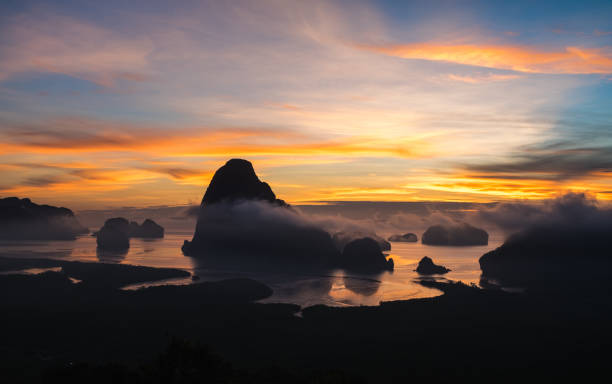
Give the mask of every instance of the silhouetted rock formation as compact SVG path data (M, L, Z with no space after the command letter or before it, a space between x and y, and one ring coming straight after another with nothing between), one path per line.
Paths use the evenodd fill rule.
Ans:
M452 225L435 225L428 228L422 236L422 243L429 245L461 246L480 245L488 245L488 233L481 229L472 226L466 223L459 223Z
M374 233L371 232L353 231L350 232L338 232L333 235L333 240L338 250L342 252L347 244L353 240L367 237L372 239L376 241L382 251L391 251L391 244L387 241Z
M164 228L152 220L147 218L141 225L134 221L130 222L129 227L129 237L150 238L164 238Z
M129 239L133 237L144 238L163 238L164 234L164 228L150 219L146 219L141 225L134 221L130 222L126 219L122 217L108 219L100 230L94 234L97 238L98 248L110 252L98 252L98 257L102 262L102 259L119 261L125 257L126 252L120 252L115 254L112 252L128 250L129 246Z
M425 255L420 261L416 269L417 273L425 275L438 274L445 274L451 270L441 265L436 265L431 258Z
M504 285L542 288L546 285L553 284L557 290L564 287L575 290L604 282L609 282L612 269L612 219L599 223L549 223L524 230L509 237L502 246L483 255L479 261L483 277L494 280Z
M72 211L66 208L35 204L28 198L20 199L16 197L11 197L0 199L0 239L13 240L74 240L77 235L88 233L88 229L82 226L75 217Z
M393 270L394 266L394 262L390 257L388 261L382 252L378 243L373 238L364 238L353 240L345 246L340 259L339 266L348 270L353 270L367 272L379 272L385 270Z
M284 201L277 198L268 184L259 180L252 165L249 161L241 159L231 159L223 166L216 171L204 195L201 206L213 204L221 202L233 202L239 200L260 200L284 206L287 204Z
M393 235L388 238L388 241L393 242L417 242L418 240L417 236L413 233L405 233L407 234L399 235L400 234Z
M195 232L192 241L185 241L182 249L184 254L190 256L219 256L224 260L238 259L244 265L250 262L259 266L267 264L291 266L296 265L327 266L333 264L339 255L328 233L305 220L282 200L277 199L268 184L259 180L250 162L244 160L232 159L219 169L213 177L202 200Z
M129 248L129 240L130 226L128 221L124 218L112 218L107 220L102 228L97 233L97 246L102 249L115 250L121 250Z

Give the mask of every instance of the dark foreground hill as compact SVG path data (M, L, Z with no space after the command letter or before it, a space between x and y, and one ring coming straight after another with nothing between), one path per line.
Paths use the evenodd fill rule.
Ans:
M431 382L515 382L520 380L593 379L608 370L609 349L612 338L609 326L611 305L606 290L580 297L511 294L496 290L485 290L457 283L443 283L424 280L422 284L442 290L445 294L434 298L384 303L376 307L333 308L322 306L306 308L285 304L259 304L254 301L270 295L269 287L250 280L241 279L184 286L150 288L137 291L122 291L112 286L75 284L62 271L28 276L0 275L0 304L3 309L0 325L6 331L0 341L0 372L5 382L92 382L133 382L267 382L342 383L363 381L372 383L424 381ZM102 268L96 272L102 277L111 275Z

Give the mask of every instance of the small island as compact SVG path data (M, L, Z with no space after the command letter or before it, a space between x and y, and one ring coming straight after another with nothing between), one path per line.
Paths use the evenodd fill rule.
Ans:
M422 275L443 274L449 273L450 269L440 265L435 264L431 258L425 255L420 261L416 269L416 272Z

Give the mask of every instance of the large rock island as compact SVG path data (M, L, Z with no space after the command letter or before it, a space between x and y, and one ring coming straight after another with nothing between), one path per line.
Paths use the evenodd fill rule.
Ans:
M88 229L82 226L76 218L73 212L67 208L35 204L29 198L20 199L16 197L11 197L0 199L0 239L11 240L74 240L77 235L89 233Z
M337 259L339 255L329 234L325 231L302 219L299 214L283 201L277 198L268 184L259 180L251 163L241 159L232 159L216 171L206 191L201 204L195 231L192 241L185 241L182 250L185 255L192 256L220 257L226 260L252 261L261 264L270 263L275 265L297 263L301 265L324 266Z
M377 252L367 254L374 257L361 258L355 253L349 253L342 257L329 233L307 219L282 200L278 199L268 184L258 178L251 163L241 159L231 159L216 171L205 193L200 206L195 232L192 241L185 241L182 250L185 255L213 259L261 268L275 267L288 268L298 267L331 268L335 267L348 268L358 264L361 270L376 271L381 270L380 247L375 240Z
M481 229L472 226L466 223L456 223L458 224L442 225L435 225L428 228L422 236L422 243L427 245L458 246L488 245L488 233Z
M502 246L483 255L479 260L484 279L492 279L503 285L527 287L540 289L550 285L555 287L576 290L604 282L609 285L609 277L612 270L612 226L599 224L595 225L576 223L559 224L553 223L531 227L509 237Z

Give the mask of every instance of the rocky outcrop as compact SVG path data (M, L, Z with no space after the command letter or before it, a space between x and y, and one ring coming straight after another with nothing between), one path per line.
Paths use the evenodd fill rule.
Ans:
M129 222L128 220L122 217L112 218L107 220L104 225L95 235L97 238L97 244L99 249L114 251L128 250L129 246L129 238L164 238L164 228L150 219L145 219L141 225L134 221ZM121 254L124 258L125 253Z
M367 238L356 239L349 242L344 248L339 263L339 267L350 270L375 273L386 270L394 270L394 264L393 259L388 258L383 254L377 241L371 238Z
M204 195L201 206L224 202L234 202L240 200L259 200L283 206L287 205L283 200L277 199L269 185L265 182L260 181L256 174L252 165L249 161L241 159L231 159L216 171Z
M97 245L99 249L116 250L123 250L129 248L130 226L128 221L124 218L112 218L107 220L102 228L97 233Z
M129 227L129 237L150 238L164 238L164 228L151 219L147 219L140 225L134 221L130 222Z
M352 241L358 239L367 237L372 239L376 241L382 251L391 251L391 244L386 240L372 232L354 231L343 231L339 232L333 234L333 240L338 250L342 252L347 244Z
M420 260L416 269L416 272L423 275L442 274L448 273L451 270L441 265L436 265L430 257L426 256Z
M241 265L252 264L282 266L307 265L319 267L333 265L339 256L330 235L324 230L305 220L294 210L282 200L277 199L268 184L259 180L251 163L245 160L231 159L214 174L202 201L194 235L192 241L185 241L182 250L185 255L215 257L227 260L240 260Z
M407 233L402 235L398 234L393 235L388 238L388 241L393 242L417 242L418 240L417 235L413 233Z
M13 240L74 240L78 235L89 233L88 229L82 226L75 217L71 210L66 208L35 204L28 198L20 199L16 197L11 197L0 199L0 239Z
M488 233L481 229L472 226L466 223L457 223L459 224L447 225L435 225L428 228L422 236L422 243L428 245L459 246L486 245L488 244Z

